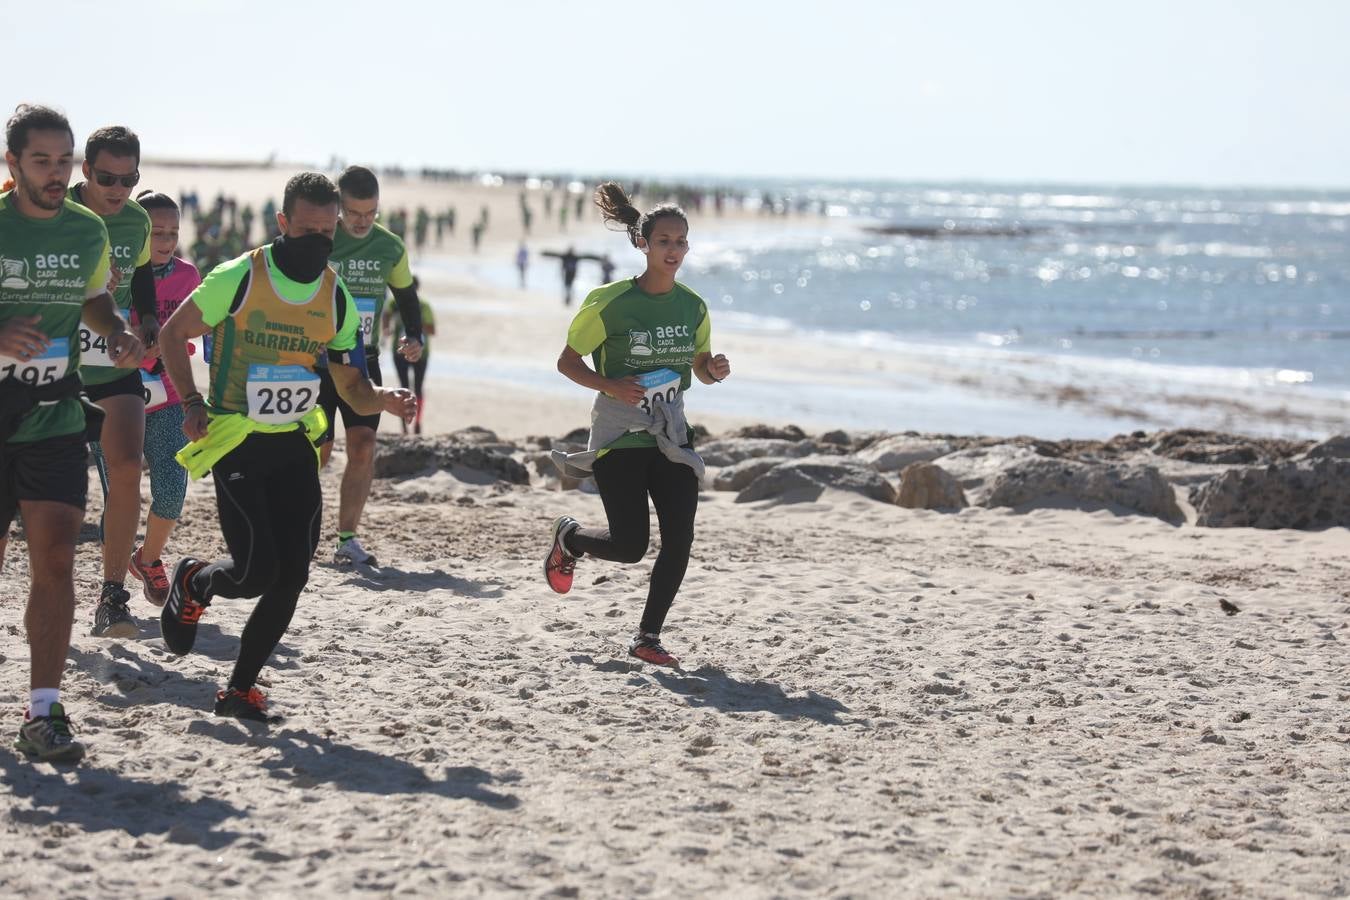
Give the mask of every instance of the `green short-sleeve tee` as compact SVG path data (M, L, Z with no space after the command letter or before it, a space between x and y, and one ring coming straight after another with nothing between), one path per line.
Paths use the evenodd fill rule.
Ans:
M346 283L357 305L368 355L377 353L381 338L381 318L389 287L401 289L412 286L413 280L405 242L377 222L364 238L352 237L341 224L336 233L330 262Z
M597 289L588 295L569 327L567 345L582 356L590 355L596 372L606 377L618 378L669 368L680 374L680 390L688 390L692 383L692 363L697 354L711 351L711 329L706 303L694 292L678 282L671 291L658 295L648 294L637 286L636 279L626 279ZM646 433L632 433L611 445L612 449L655 445L655 437Z
M53 342L45 356L25 364L0 357L0 377L14 377L37 384L48 383L78 370L80 359L80 323L84 302L105 292L110 270L110 250L107 230L100 218L85 208L67 199L56 216L45 220L24 216L12 203L12 191L0 195L0 323L19 316L41 316L36 327ZM10 442L29 442L84 432L84 413L78 400L70 399L35 409L25 417Z
M120 280L113 294L116 303L126 319L132 303L132 275L136 269L150 261L151 246L150 237L152 226L148 213L133 200L128 200L119 212L110 217L100 217L107 229L113 265L120 271ZM97 365L84 365L82 369L82 377L86 384L105 384L126 376L129 370ZM81 184L70 188L69 199L81 204ZM81 341L87 346L99 339L86 329Z
M419 306L421 314L421 319L424 330L422 341L422 359L429 359L431 348L431 337L427 330L429 326L434 330L435 324L434 310L426 299L419 297ZM389 327L391 352L397 353L399 341L406 336L400 313L395 305L390 318Z

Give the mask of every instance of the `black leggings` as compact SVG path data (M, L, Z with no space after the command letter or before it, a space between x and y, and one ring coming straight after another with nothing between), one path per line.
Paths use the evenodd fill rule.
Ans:
M299 596L308 581L309 565L318 544L322 502L315 451L303 429L279 434L254 433L212 468L222 532L232 558L210 564L195 575L192 588L204 598L260 598L242 633L239 656L229 686L247 692L288 628Z
M648 494L657 513L661 545L652 571L647 600L640 626L644 633L659 634L685 574L692 545L699 490L698 480L691 467L668 460L657 447L612 450L595 462L593 472L608 519L607 530L579 528L566 538L569 549L608 560L630 564L639 562L647 552L649 540Z
M416 363L411 363L400 354L395 351L394 355L394 363L398 378L401 386L406 389L410 387L409 375L412 374L412 390L419 399L423 393L423 385L428 363L427 355L423 355Z

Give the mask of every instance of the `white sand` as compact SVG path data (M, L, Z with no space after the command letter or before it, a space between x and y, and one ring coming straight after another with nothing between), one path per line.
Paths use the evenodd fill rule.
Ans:
M475 486L446 475L376 486L362 532L386 568L366 574L327 565L338 480L325 472L325 540L293 624L263 678L283 723L268 730L210 716L211 696L228 675L251 602L221 600L206 614L195 653L175 659L159 641L155 610L137 597L142 639L104 642L87 636L98 571L96 482L76 568L80 604L64 695L91 757L76 769L30 763L0 751L4 805L0 896L414 896L696 896L1343 896L1350 891L1350 671L1346 651L1350 541L1344 529L1307 533L1176 528L1151 519L1061 510L916 512L839 494L801 505L733 504L733 494L704 494L693 561L665 635L686 670L663 671L626 659L623 647L639 616L649 567L582 561L572 595L552 595L539 574L549 520L564 512L598 523L599 498L535 487ZM585 422L586 397L482 379L435 382L429 423L440 429L480 423L512 436L560 433ZM553 365L567 314L539 301L514 319L446 307L437 350L490 368L507 358ZM18 541L1 578L0 698L13 729L26 696L27 658L21 623L28 568ZM210 483L195 485L169 555L222 553Z

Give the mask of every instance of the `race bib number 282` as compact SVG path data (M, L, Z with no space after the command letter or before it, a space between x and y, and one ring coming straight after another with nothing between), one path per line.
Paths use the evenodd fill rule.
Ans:
M298 421L314 408L318 399L320 383L319 377L307 368L297 365L250 365L246 385L249 417L255 421L266 424L286 424Z

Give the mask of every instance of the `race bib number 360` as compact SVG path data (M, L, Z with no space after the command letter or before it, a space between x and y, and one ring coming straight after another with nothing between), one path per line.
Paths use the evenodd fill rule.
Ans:
M249 418L264 424L286 424L298 421L314 408L318 400L320 381L318 376L303 366L295 365L274 366L254 364L250 366L246 385Z
M644 413L651 415L656 404L669 404L674 402L680 391L681 375L668 367L638 376L638 383L646 390L640 405Z
M42 356L25 361L6 356L0 355L0 379L14 379L36 387L53 383L66 376L69 365L70 342L68 338L58 338L53 340Z

